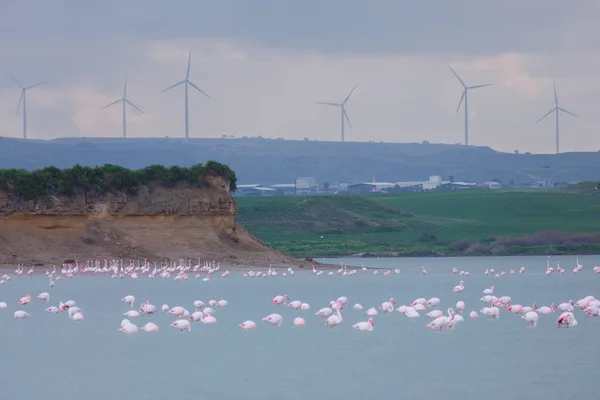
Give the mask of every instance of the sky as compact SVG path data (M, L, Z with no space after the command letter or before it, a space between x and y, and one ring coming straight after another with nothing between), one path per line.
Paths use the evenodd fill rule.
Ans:
M561 113L561 151L599 151L600 137L596 115L600 109L600 2L593 0L564 1L552 0L510 0L490 2L431 0L306 0L300 1L266 0L173 1L151 0L55 0L4 0L0 17L0 79L0 136L22 137L22 116L16 114L21 89L10 79L11 75L25 86L45 82L27 92L28 136L34 139L87 136L118 137L122 134L122 107L101 108L122 96L125 77L128 73L128 99L144 111L144 115L129 107L127 128L129 137L184 137L184 93L183 86L161 93L163 89L185 78L189 50L192 54L190 80L210 96L210 100L193 89L189 92L190 137L253 136L340 141L340 110L315 102L340 102L358 85L345 107L353 127L346 129L346 141L365 141L459 143L464 141L464 110L456 111L463 88L447 67L451 66L467 85L494 84L469 92L469 143L509 152L554 153L554 117L535 122L554 106L552 82L556 83L559 105L581 117Z

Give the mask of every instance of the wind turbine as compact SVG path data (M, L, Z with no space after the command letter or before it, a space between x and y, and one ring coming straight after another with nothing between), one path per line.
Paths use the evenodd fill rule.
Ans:
M554 112L555 112L556 138L556 154L559 154L559 111L572 115L576 117L580 117L579 116L558 106L558 102L556 88L555 84L553 81L554 94L555 106L547 113L539 119L536 123L538 123L547 116Z
M138 107L128 100L126 96L127 94L127 74L126 74L123 97L122 98L108 104L101 109L104 109L110 107L115 104L122 103L123 125L123 138L127 138L126 121L126 105L128 104L143 114L145 113Z
M189 85L210 99L210 96L203 91L197 86L189 80L191 59L191 49L189 54L187 70L185 79L166 88L162 92L169 90L182 84L185 84L185 140L188 141L189 139L189 119L188 114L189 116L188 109L188 85Z
M465 146L468 146L469 142L468 141L469 138L468 133L468 90L475 89L493 85L491 84L487 84L472 86L467 86L464 82L456 73L451 67L449 67L451 71L459 81L463 87L463 92L458 106L456 112L458 112L462 103L464 98L465 121L464 126L465 124Z
M345 140L345 122L346 120L350 128L352 127L348 116L345 110L345 105L346 103L349 99L351 95L356 88L356 84L354 87L345 99L341 104L337 103L333 103L317 102L317 104L325 105L334 106L340 107L341 111L341 141L344 142Z
M13 77L9 75L12 80L18 85L20 86L22 90L17 110L17 114L18 116L22 103L23 107L23 139L27 139L27 115L26 100L26 96L27 90L31 89L44 83L45 82L41 82L33 85L28 86L24 86L18 81Z

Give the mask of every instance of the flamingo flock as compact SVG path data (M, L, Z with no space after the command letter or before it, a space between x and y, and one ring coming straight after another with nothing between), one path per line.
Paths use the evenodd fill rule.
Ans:
M182 259L177 262L167 262L152 266L146 261L131 261L125 266L122 260L87 261L83 263L63 264L59 274L55 267L44 272L52 289L62 278L72 279L86 277L103 276L115 279L158 279L187 280L190 276L208 283L216 275L226 280L231 274L229 270L221 271L219 263L206 261L192 266L192 261ZM440 332L446 329L455 329L459 322L465 322L465 301L455 298L466 291L474 289L461 280L455 287L449 288L444 297L455 306L447 308L446 313L441 310L442 300L438 297L420 297L397 307L395 298L382 299L380 305L367 307L356 302L351 308L352 318L357 319L362 312L368 319L348 325L358 331L371 332L375 331L375 319L396 312L410 319L425 317L430 320L423 327ZM510 295L496 295L497 289L495 285L480 289L482 306L478 312L474 310L467 315L472 321L481 315L493 320L499 320L502 314L519 317L524 321L524 326L537 327L540 316L560 313L555 322L558 328L577 327L576 312L581 311L585 317L600 317L600 301L590 294L576 301L571 300L539 306L535 302L531 306L514 303ZM215 314L228 307L229 301L212 299L206 303L201 300L194 300L187 309L185 305L170 306L164 303L160 308L161 312L171 316L175 319L169 326L180 332L191 332L194 324L217 324ZM130 294L123 297L120 302L127 310L122 313L123 318L117 331L127 334L136 334L140 331L151 333L159 332L159 326L155 322L135 323L138 319L149 319L157 313L158 308L147 300L141 303L138 310L134 309L137 297ZM345 324L343 311L349 304L348 296L340 296L314 313L314 323L318 324L319 318L323 326L329 329L341 329ZM48 306L51 296L49 292L41 292L35 302L29 293L14 302L20 309L14 311L14 319L30 318L36 311L27 312L38 302ZM318 269L313 264L312 271L313 277L351 277L359 273L376 275L381 271L365 268L356 268L343 265L337 270ZM79 322L84 321L84 311L74 300L58 301L58 306L49 306L44 309L49 314L65 314L73 321ZM265 270L241 270L236 275L242 278L291 278L296 274L292 268L279 269L270 266ZM290 301L289 294L278 294L265 307L273 307L273 311L280 307L286 307L299 313L308 312L312 308L308 302L297 299ZM280 327L285 323L282 313L272 311L261 319L262 324L248 318L237 325L244 330L256 330L261 324ZM498 279L517 275L515 270L496 272L494 268L488 268L483 273ZM298 316L291 321L295 327L305 327L308 319ZM550 275L556 271L562 274L564 270L559 266L552 268L548 260L545 274ZM384 277L401 274L400 268L383 270ZM454 266L450 272L465 278L470 275L468 271L459 271ZM33 265L19 282L25 281L36 273ZM14 272L16 278L24 275L25 267L20 264ZM1 278L0 286L11 282L11 277L5 273ZM584 270L578 259L572 273L579 273ZM8 303L0 301L0 309L8 309ZM526 271L522 266L517 273L522 276ZM592 271L600 274L600 266L595 266ZM421 274L426 277L427 271L421 266Z

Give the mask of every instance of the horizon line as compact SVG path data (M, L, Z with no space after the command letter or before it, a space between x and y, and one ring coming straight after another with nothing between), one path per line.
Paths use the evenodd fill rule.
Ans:
M466 146L459 142L454 143L416 142L397 142L375 141L350 141L342 142L334 140L319 140L309 139L308 142L327 143L333 143L342 145L353 144L394 145L411 145L434 146L459 147L467 149L488 149L498 153L520 155L556 155L576 153L595 153L600 152L600 149L587 151L572 151L560 153L543 153L507 151L498 150L486 145L470 145ZM120 141L118 142L141 140L164 140L185 142L185 138L179 137L162 136L158 137L151 136L145 137L127 137L87 136L59 137L44 139L37 139L4 136L0 135L0 140L4 139L25 142L46 142L72 140ZM216 136L212 137L197 137L189 138L189 141L216 140L263 140L276 141L299 142L307 142L307 140L301 139L291 139L251 136L227 138Z

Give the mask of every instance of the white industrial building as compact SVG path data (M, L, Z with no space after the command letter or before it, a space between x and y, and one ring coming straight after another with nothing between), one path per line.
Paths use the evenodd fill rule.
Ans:
M315 178L311 177L299 177L294 179L295 191L295 195L307 195L311 193L316 186L316 182Z
M468 182L455 182L443 181L441 176L435 175L430 177L427 181L373 182L359 182L351 184L343 183L331 186L328 192L320 190L314 177L299 177L294 179L294 183L284 183L269 185L254 184L238 185L238 194L252 196L275 196L327 194L348 192L353 193L384 193L391 189L402 189L408 191L428 191L440 189L447 190L468 189L481 186L494 189L502 186L495 182L486 182L481 185Z
M441 176L430 176L428 181L415 181L393 182L361 182L348 185L348 191L354 191L362 189L369 189L373 192L380 192L392 188L413 188L416 190L433 190L448 182L442 181Z
M299 177L294 180L294 183L283 183L270 185L254 184L245 184L237 185L239 195L256 196L273 196L296 195L305 195L318 193L318 189L315 178L311 177Z
M490 189L499 189L503 187L504 186L500 183L495 181L485 181L487 182L483 182L481 185Z

